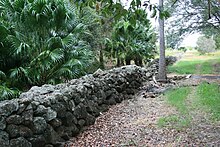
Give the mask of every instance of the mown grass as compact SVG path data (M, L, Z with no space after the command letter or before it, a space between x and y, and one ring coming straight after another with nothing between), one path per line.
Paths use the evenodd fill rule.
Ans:
M216 121L220 121L220 87L218 84L214 83L210 84L206 83L203 83L196 87L194 91L191 90L191 87L181 87L181 88L168 91L165 95L168 104L176 108L177 112L176 114L175 114L160 118L156 124L160 127L165 127L174 128L178 130L180 130L184 128L189 126L191 122L193 117L195 117L192 115L197 113L193 113L190 111L200 111L201 113L205 112L210 120ZM193 101L190 103L185 103L190 99ZM194 92L193 96L189 93L191 93ZM188 97L191 96L191 98Z
M178 113L178 114L160 118L157 123L159 127L165 127L163 126L175 128L177 129L180 129L184 127L187 127L190 123L190 119L191 119L189 115L189 111L186 105L186 99L190 92L191 91L189 87L183 87L181 88L172 90L166 93L166 96L165 94L168 104L169 104L177 109Z
M201 83L197 88L197 94L199 102L203 107L204 105L205 110L209 112L214 120L220 120L220 86L218 84L214 83L210 84L206 83Z
M209 74L214 73L216 69L212 66L215 64L220 64L220 51L218 52L212 53L205 55L201 55L197 52L193 51L195 52L190 51L192 52L187 52L182 60L181 60L172 66L169 66L168 69L169 72L180 74Z

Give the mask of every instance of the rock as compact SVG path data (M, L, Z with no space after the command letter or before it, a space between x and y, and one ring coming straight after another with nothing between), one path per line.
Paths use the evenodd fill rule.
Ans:
M0 116L8 116L13 112L18 110L19 106L18 102L15 100L6 100L0 103Z
M9 137L8 133L7 133L4 131L0 131L0 146L3 147L8 147L9 145Z
M52 120L48 123L54 128L58 127L62 125L62 121L58 118L56 118ZM68 118L67 117L67 119L68 119Z
M13 125L8 125L6 129L6 130L10 137L11 138L19 137L20 133L19 135L19 127L16 125L15 125L11 124Z
M11 124L12 125L8 125L6 129L6 130L8 133L10 138L21 137L31 137L33 134L33 132L27 127L21 125L19 126Z
M41 147L45 146L46 142L46 141L43 135L34 135L33 137L29 138L28 139L29 143L30 141L32 145L32 147Z
M64 115L66 116L62 119L64 125L66 126L70 126L74 124L77 124L77 119L76 118L72 113L68 112Z
M29 125L32 123L33 119L33 111L31 108L30 110L26 110L22 112L21 116L23 120L23 123L22 124L30 126Z
M0 130L4 130L6 128L6 124L5 117L1 116L0 117Z
M66 111L67 109L63 104L59 103L55 103L57 104L53 104L51 107L53 110L57 112L57 116L58 118L62 118L65 117Z
M48 144L43 147L55 147L51 144ZM60 146L59 145L59 147L60 147Z
M42 116L47 122L52 120L53 119L57 117L57 112L51 109L50 107L46 108L45 106L41 105L40 104L34 113L38 116Z
M100 105L99 108L100 112L106 112L108 109L108 105L104 104Z
M95 117L90 114L88 114L85 120L86 120L86 125L88 125L86 126L91 125L95 123Z
M34 134L42 134L46 128L47 126L47 124L44 118L40 117L35 117L33 121L33 130Z
M86 104L86 111L90 113L90 114L94 114L96 117L99 113L98 106L98 104L91 100L88 100Z
M46 142L47 143L55 144L55 143L60 141L64 141L64 140L60 138L60 134L56 134L58 133L49 125L48 124L46 130L45 130L43 135L44 135Z
M19 115L13 115L9 116L6 120L7 123L9 124L13 124L18 125L22 123L24 119Z
M57 112L53 110L50 108L48 108L47 111L47 113L43 115L43 116L47 122L52 120L57 117Z
M81 128L85 125L86 121L84 119L80 119L79 121L78 119L78 124L80 127Z
M20 127L19 125L19 136L25 137L29 137L33 136L33 134L32 130L27 127L21 125Z
M77 119L86 118L87 114L86 107L81 103L78 105L77 105L74 111L74 115L75 115Z
M13 147L32 147L31 143L27 141L24 137L18 137L20 138L12 139L10 141L10 146Z
M68 104L68 110L74 111L75 107L75 104L73 100L70 100Z

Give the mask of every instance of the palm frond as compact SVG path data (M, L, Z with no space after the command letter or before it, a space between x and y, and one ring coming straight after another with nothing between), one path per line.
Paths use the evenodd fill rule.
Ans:
M11 99L16 97L21 93L17 90L13 90L5 86L1 85L0 86L0 102L2 100Z

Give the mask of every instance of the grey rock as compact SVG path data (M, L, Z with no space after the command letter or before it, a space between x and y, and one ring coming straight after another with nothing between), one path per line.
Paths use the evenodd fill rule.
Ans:
M6 128L6 124L5 117L1 116L0 117L0 130L4 130Z
M57 142L61 141L65 141L64 140L60 138L60 134L57 133L52 127L53 126L48 125L47 126L46 130L45 130L43 135L44 135L46 142L46 143L50 144L48 143L55 144Z
M81 128L85 125L86 121L84 119L80 119L79 121L78 119L78 124L80 127Z
M30 125L33 121L33 111L31 108L30 110L26 110L22 112L21 116L24 121L21 123L25 125Z
M8 125L6 129L6 130L10 137L11 138L19 137L20 133L19 135L19 130L20 128L16 125L11 124L13 125Z
M86 125L88 125L86 126L91 125L95 123L95 117L93 115L89 114L88 114L86 120L85 118L86 121Z
M41 147L45 146L46 142L46 141L43 135L34 135L33 137L29 138L28 137L28 141L32 144L32 147Z
M57 104L53 104L51 107L53 110L57 112L57 116L58 118L62 118L66 116L65 115L67 109L64 105L60 103L55 103Z
M1 147L8 147L9 145L9 137L8 133L7 133L4 131L0 131L0 143Z
M8 116L13 112L18 110L19 106L18 102L15 100L7 100L0 103L0 116Z
M64 115L66 116L62 119L64 125L66 126L70 126L74 124L77 124L77 119L76 118L72 113L68 112Z
M50 121L55 118L57 117L57 112L51 109L50 107L46 108L45 106L41 105L40 104L34 113L35 114L37 115L35 116L42 116L46 121Z
M10 146L13 147L32 147L31 143L27 141L24 137L18 137L20 138L12 139L10 141Z
M35 117L33 121L33 131L35 134L39 134L43 133L47 126L47 124L44 118L40 117Z
M54 128L56 128L62 125L62 121L58 118L56 118L52 120L48 123Z
M75 107L75 104L73 100L70 100L68 104L68 110L74 111Z
M6 122L9 124L14 124L18 125L22 123L24 119L19 115L13 115L9 116L6 120Z
M74 115L75 115L77 119L86 118L87 114L86 107L81 103L78 105L77 105L74 111Z
M47 113L43 115L43 116L47 122L52 120L57 117L57 112L53 110L49 107L47 110Z
M47 108L43 105L39 105L35 111L34 112L35 115L40 116L46 113L47 113Z
M10 138L21 137L31 137L33 134L33 132L27 127L21 125L19 126L15 125L11 124L13 125L8 125L6 129L7 133L8 133Z

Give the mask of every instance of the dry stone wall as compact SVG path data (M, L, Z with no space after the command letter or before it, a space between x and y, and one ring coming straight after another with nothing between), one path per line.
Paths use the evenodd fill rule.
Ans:
M27 92L21 94L19 98L0 102L0 147L41 147L45 146L49 147L56 146L60 146L62 142L67 141L70 137L75 136L89 125L94 124L96 117L102 112L107 110L109 106L120 102L125 99L131 98L142 84L151 77L153 73L151 73L146 69L132 65L105 71L99 70L93 74L87 75L79 79L75 79L63 84L53 85L44 85L41 87L34 86Z

